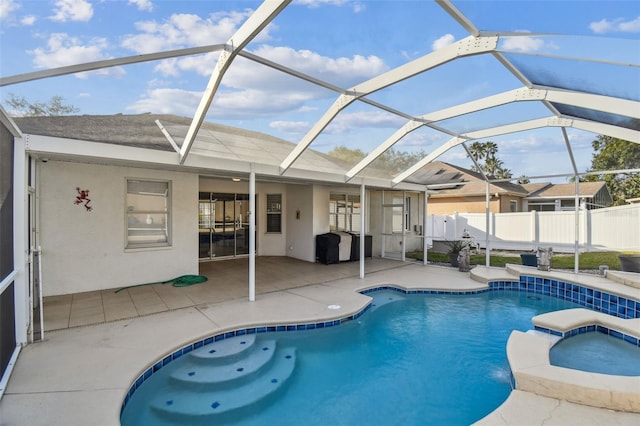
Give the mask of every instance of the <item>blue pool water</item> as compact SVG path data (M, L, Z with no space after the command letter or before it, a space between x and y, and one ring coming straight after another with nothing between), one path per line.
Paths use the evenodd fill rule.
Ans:
M568 368L598 373L625 376L640 376L640 347L634 345L621 339L598 332L591 332L581 334L564 339L553 346L550 352L550 361L552 365Z
M236 337L207 345L170 363L145 381L128 402L121 419L124 426L141 425L207 425L226 424L249 425L430 425L468 425L490 413L506 399L511 390L511 377L505 354L506 342L511 331L532 329L531 317L549 311L578 307L578 305L552 297L521 292L489 292L467 295L411 295L386 290L368 294L374 298L373 307L353 321L329 328L291 332L263 333L245 337ZM224 384L188 386L176 380L176 375L188 380L207 376L202 361L190 361L188 356L209 357L225 351L215 347L222 341L240 348L246 344L256 348L249 357L258 358L273 351L272 372L264 373L256 372L240 383L250 391L258 393L266 386L278 387L269 397L224 414L219 413L232 405L218 389L233 389L233 380ZM254 368L253 361L233 358L231 374L244 374ZM193 414L179 412L184 404Z

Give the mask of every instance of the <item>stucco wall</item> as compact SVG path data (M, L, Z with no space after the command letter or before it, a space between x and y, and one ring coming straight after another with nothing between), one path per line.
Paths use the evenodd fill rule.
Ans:
M167 280L181 275L198 273L197 230L197 218L198 176L190 174L142 169L52 161L38 164L38 200L40 220L40 241L43 251L42 265L43 271L43 295L49 296L120 287L142 283ZM172 213L172 247L125 251L125 202L126 178L144 178L170 180L172 187L171 201ZM75 205L76 187L89 191L93 211L87 211L83 205Z
M291 257L311 262L315 262L315 250L313 230L314 215L313 208L313 190L308 186L304 185L288 185L287 196L287 254Z

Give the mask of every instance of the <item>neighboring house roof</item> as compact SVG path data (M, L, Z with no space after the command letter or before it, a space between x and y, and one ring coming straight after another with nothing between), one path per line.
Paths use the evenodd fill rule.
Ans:
M452 187L445 187L430 196L433 197L448 197L477 196L486 194L486 182L480 173L458 166L439 161L435 161L425 166L419 171L414 174L411 178L417 177L419 179L425 176L439 176L442 178L437 183L443 186L448 184ZM489 185L489 192L493 194L525 196L529 193L521 185L508 182L496 182Z
M575 197L575 183L567 183L565 184L549 184L546 186L537 190L532 191L527 198L528 200L539 199L569 199ZM583 198L593 198L601 191L605 190L610 198L610 195L605 182L579 182L579 196Z

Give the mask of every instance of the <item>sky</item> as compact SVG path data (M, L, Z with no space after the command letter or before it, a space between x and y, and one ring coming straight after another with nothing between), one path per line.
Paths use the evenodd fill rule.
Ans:
M0 75L4 77L68 65L190 47L226 43L261 2L254 1L102 0L0 0ZM382 1L300 0L294 1L246 47L248 51L344 89L353 87L382 73L443 48L470 35L466 30L432 1ZM613 1L519 1L453 1L458 8L481 30L528 34L502 40L500 47L509 59L535 73L536 54L604 59L616 63L636 64L626 74L615 67L581 61L577 67L557 58L547 59L556 74L540 76L587 89L608 80L605 92L637 101L640 88L637 69L640 62L640 2L623 0ZM7 111L6 98L11 95L24 97L31 102L45 102L54 96L62 96L65 102L78 108L80 114L117 114L164 113L192 117L218 58L216 52L98 70L0 87L0 101ZM225 76L206 117L208 121L259 131L297 143L338 97L337 93L265 67L244 58L236 58ZM450 62L372 94L367 98L415 116L523 86L490 55L479 55ZM499 145L499 157L515 176L570 173L569 159L560 129L552 128L491 138ZM343 111L310 146L325 153L340 145L369 152L406 123L406 119L357 101ZM549 110L528 102L513 108L498 109L447 123L460 132L508 122L550 116ZM397 150L429 152L448 140L450 136L422 127L395 145ZM593 134L569 128L571 143L580 171L590 167ZM439 158L468 168L471 164L461 146Z

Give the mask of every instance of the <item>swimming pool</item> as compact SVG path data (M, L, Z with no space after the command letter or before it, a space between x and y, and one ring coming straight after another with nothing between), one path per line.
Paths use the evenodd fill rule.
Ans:
M209 394L201 387L191 390L167 378L190 362L188 355L172 362L146 380L127 403L122 416L122 425L221 424L342 425L365 424L469 424L485 416L503 402L511 391L511 375L506 361L505 346L509 334L515 329L525 331L532 328L531 317L542 313L579 306L565 300L522 292L487 292L465 295L408 295L395 291L384 290L368 294L374 298L372 307L362 315L337 327L290 332L260 333L255 335L258 353L282 349L295 358L290 376L277 382L278 390L265 399L221 415L226 403ZM178 412L181 401L197 406L201 416ZM216 347L215 343L194 349L193 353L208 353ZM186 368L185 374L201 375L195 368Z
M554 345L550 351L549 356L551 365L597 373L624 376L640 376L640 348L622 339L598 332L588 332L566 338Z

